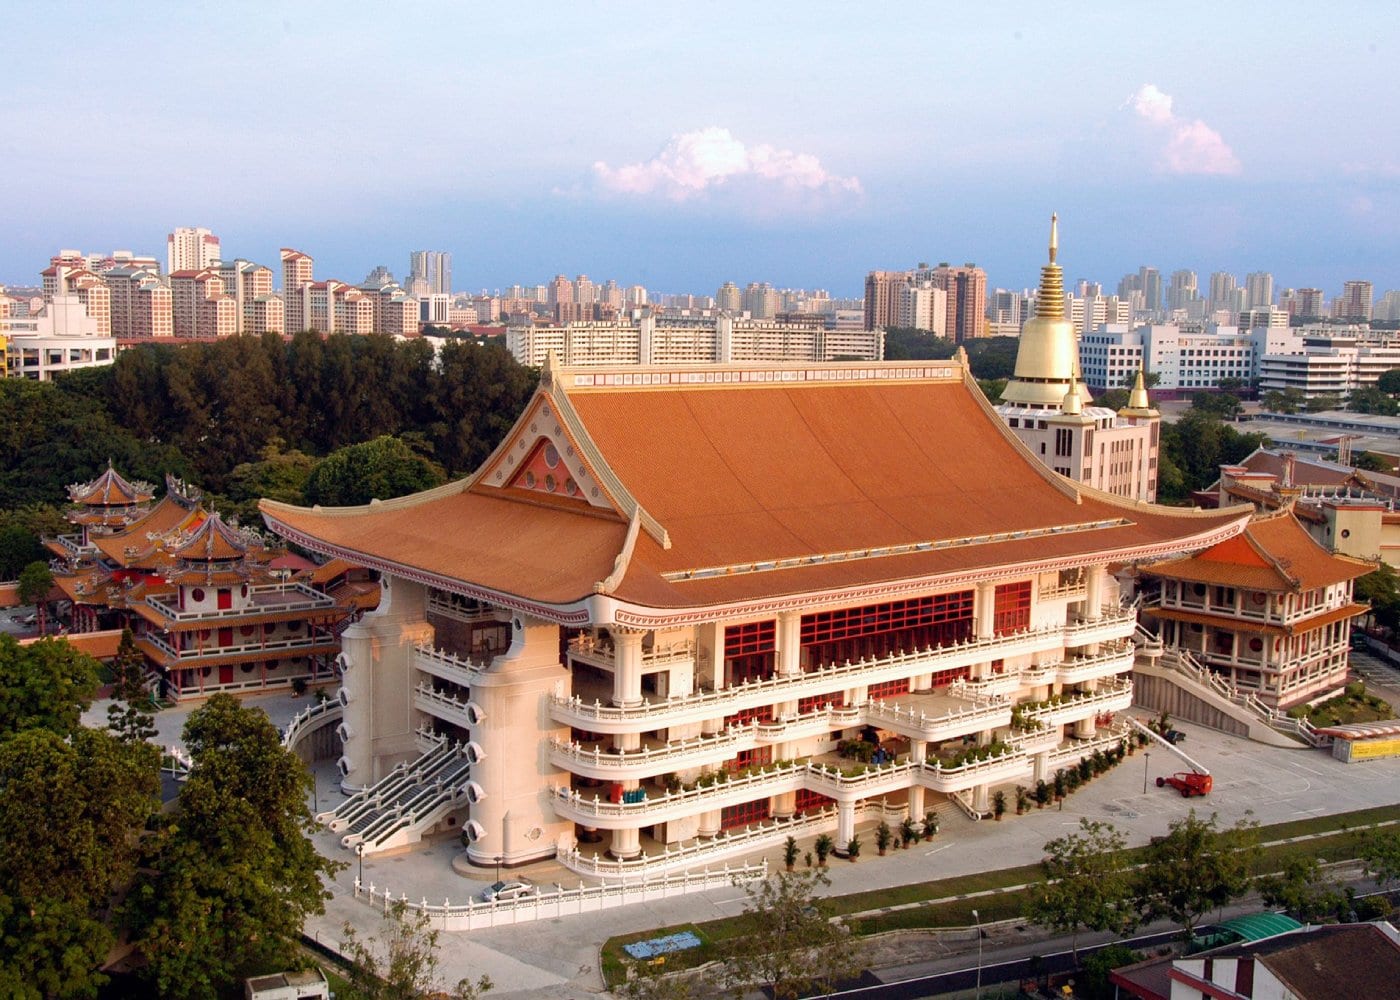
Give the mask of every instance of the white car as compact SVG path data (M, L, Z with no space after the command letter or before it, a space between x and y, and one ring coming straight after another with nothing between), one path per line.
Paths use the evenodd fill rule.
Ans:
M498 881L487 887L482 893L481 897L483 901L499 900L503 901L516 899L532 895L538 892L538 886L522 880L511 880L509 881Z

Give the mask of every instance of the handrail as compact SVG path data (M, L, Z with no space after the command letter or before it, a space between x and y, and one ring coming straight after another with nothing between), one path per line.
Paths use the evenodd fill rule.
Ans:
M303 737L320 726L312 727L312 723L327 717L337 718L343 716L343 707L337 698L329 698L319 703L309 706L300 712L288 722L282 733L282 745L293 750Z
M301 599L270 603L262 603L237 609L197 610L182 610L170 604L163 596L156 595L145 597L146 603L168 619L181 622L201 620L220 620L245 616L296 610L318 611L335 609L335 600L299 582L282 583L250 586L250 596L265 593L294 591L304 595Z

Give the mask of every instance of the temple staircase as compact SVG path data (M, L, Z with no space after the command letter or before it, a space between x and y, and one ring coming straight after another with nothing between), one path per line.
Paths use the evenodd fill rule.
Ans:
M341 835L342 847L366 854L377 853L417 842L452 812L465 806L471 800L470 761L465 745L443 739L416 760L400 764L376 784L351 796L331 811L317 815L317 820Z

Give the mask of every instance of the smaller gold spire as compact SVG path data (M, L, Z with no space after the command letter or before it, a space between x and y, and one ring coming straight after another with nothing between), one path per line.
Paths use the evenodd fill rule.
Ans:
M1042 269L1041 281L1036 303L1036 316L1051 320L1065 320L1063 280L1061 269L1056 262L1058 247L1058 236L1057 215L1052 213L1052 220L1049 250L1049 261Z
M1151 406L1145 385L1143 370L1139 369L1137 373L1135 383L1131 391L1127 408L1135 410L1147 410Z
M1050 234L1049 251L1049 262L1054 265L1057 261L1058 241L1057 213L1052 213L1052 221Z
M1067 415L1078 415L1082 414L1084 402L1079 390L1080 378L1078 362L1076 358L1072 365L1070 385L1063 399L1061 408L1063 413Z

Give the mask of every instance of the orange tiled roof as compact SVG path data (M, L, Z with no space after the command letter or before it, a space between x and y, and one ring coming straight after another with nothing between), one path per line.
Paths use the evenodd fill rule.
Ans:
M126 506L145 502L153 499L154 493L148 484L131 482L122 477L110 463L108 468L96 479L89 483L72 485L68 489L72 503L88 506Z
M225 524L218 513L213 513L182 543L170 554L181 560L205 562L226 562L240 560L252 545L252 539Z
M1143 568L1143 572L1166 578L1277 593L1311 590L1363 576L1375 568L1374 563L1330 553L1315 541L1289 509L1256 516L1242 534L1217 544L1193 556L1156 563Z
M272 528L316 550L394 571L421 570L448 586L454 581L547 604L570 603L602 591L634 605L658 608L701 607L982 572L1034 562L1145 557L1197 547L1239 531L1245 511L1183 511L1124 501L1068 482L1050 472L1010 433L957 362L915 367L882 364L712 369L710 382L676 384L695 371L631 369L611 376L637 385L597 387L609 375L593 370L547 370L536 396L501 446L473 478L411 498L347 510L310 510L264 501L261 509ZM552 431L561 451L577 452L588 474L578 497L549 496L516 487L504 468L526 469L540 437Z
M147 566L156 561L156 551L161 549L158 562L166 562L171 558L162 549L165 536L178 529L185 530L200 523L205 516L203 509L198 506L191 508L168 493L146 516L120 531L111 534L93 535L90 540L107 557L121 566Z

